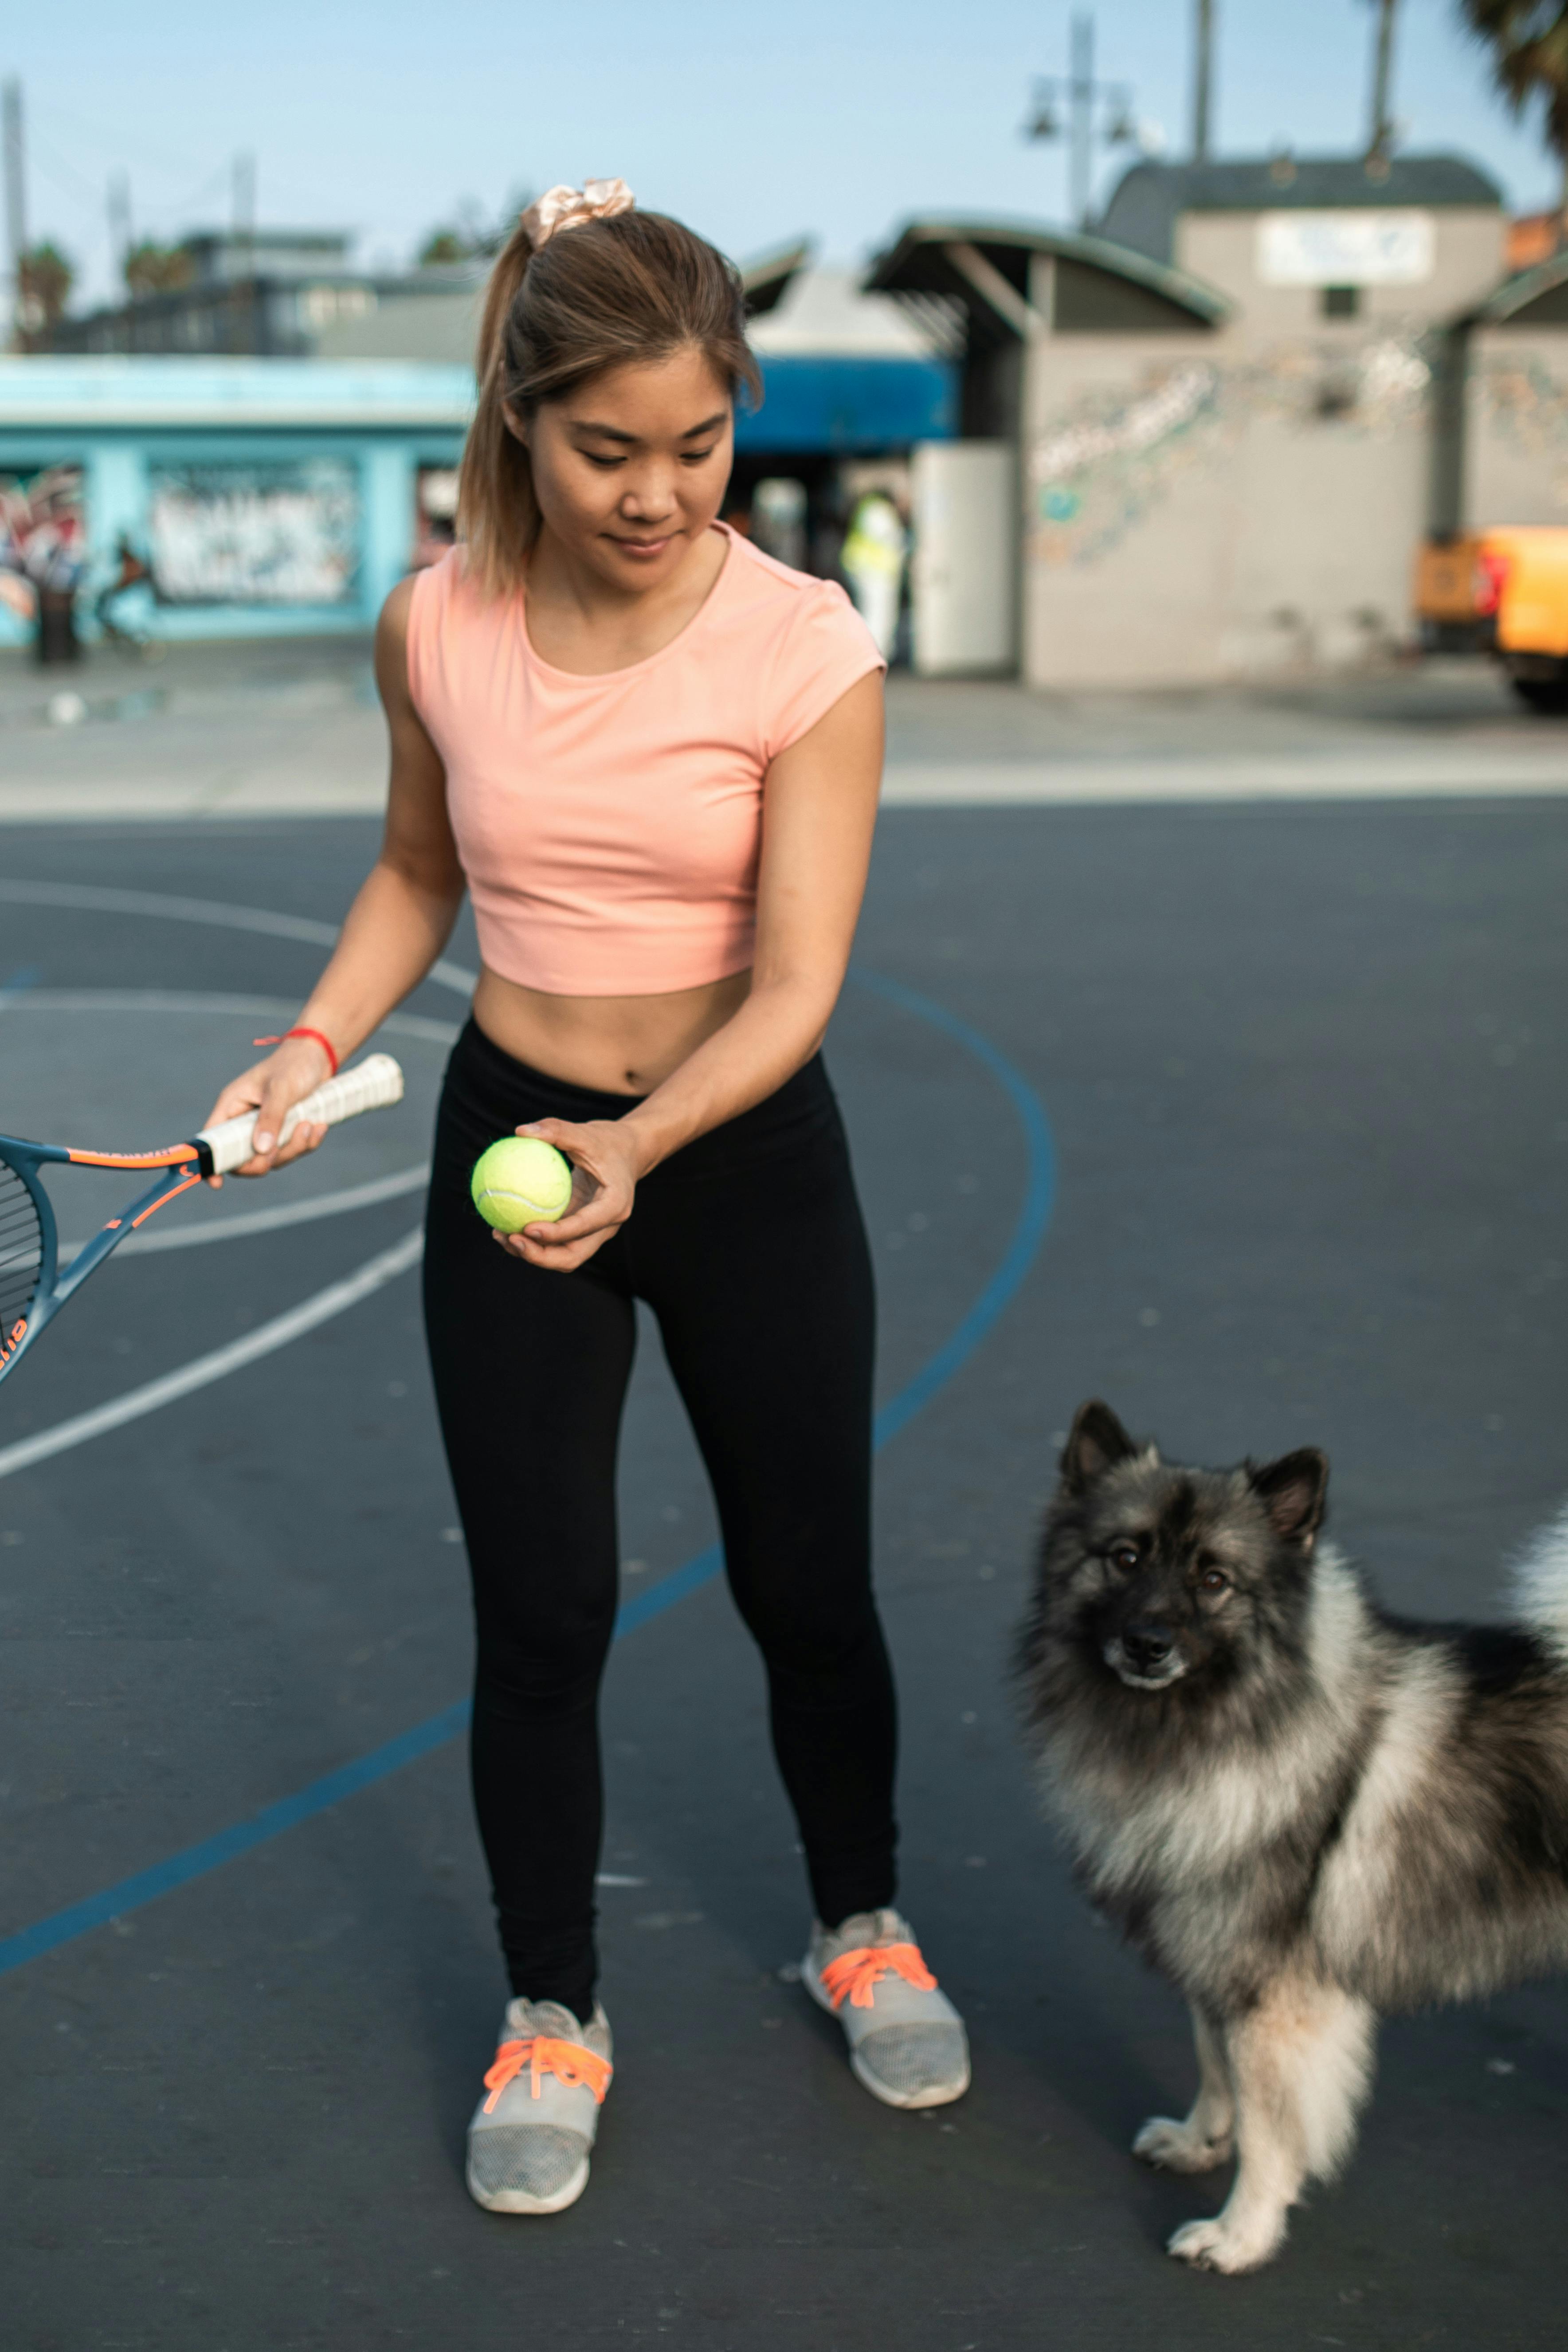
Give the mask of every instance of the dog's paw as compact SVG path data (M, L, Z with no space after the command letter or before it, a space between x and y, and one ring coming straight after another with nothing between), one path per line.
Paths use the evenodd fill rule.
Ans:
M1134 2156L1152 2167L1184 2174L1204 2172L1225 2165L1233 2154L1233 2143L1228 2136L1217 2141L1209 2140L1191 2129L1187 2123L1172 2118L1156 2116L1147 2120L1131 2144Z
M1190 2222L1178 2229L1167 2242L1166 2252L1197 2268L1226 2274L1240 2274L1261 2266L1276 2252L1284 2234L1282 2227L1264 2232L1247 2231L1227 2224L1223 2215Z

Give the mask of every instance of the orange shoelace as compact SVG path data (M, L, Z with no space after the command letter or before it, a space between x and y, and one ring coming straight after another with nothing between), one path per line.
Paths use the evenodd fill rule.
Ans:
M937 1990L937 1980L924 1963L918 1947L911 1943L895 1943L889 1946L854 1948L830 1962L823 1972L822 1982L830 1995L832 2008L837 2012L847 1995L853 2007L863 2009L873 2007L875 1985L886 1975L895 1974L921 1991Z
M582 2045L538 2035L502 2042L482 2081L490 2095L484 2104L484 2113L493 2113L502 2091L526 2066L531 2075L531 2095L536 2099L541 2096L542 2074L551 2072L567 2087L588 2087L598 2104L603 2104L613 2073L612 2063Z

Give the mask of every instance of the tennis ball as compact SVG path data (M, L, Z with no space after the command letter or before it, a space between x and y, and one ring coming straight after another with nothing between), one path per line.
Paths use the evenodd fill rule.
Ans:
M570 1201L573 1182L572 1165L555 1148L540 1139L512 1136L491 1144L476 1163L471 1179L471 1196L480 1215L492 1227L510 1234L537 1223L554 1223L563 1215Z

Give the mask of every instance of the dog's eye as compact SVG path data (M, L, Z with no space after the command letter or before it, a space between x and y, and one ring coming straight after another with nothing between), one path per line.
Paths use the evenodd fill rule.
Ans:
M1121 1572L1130 1572L1137 1568L1139 1561L1139 1552L1136 1545L1129 1541L1122 1541L1112 1545L1107 1554L1108 1562Z
M1220 1569L1211 1567L1203 1573L1199 1580L1199 1590L1210 1597L1215 1597L1228 1590L1230 1586L1230 1580Z

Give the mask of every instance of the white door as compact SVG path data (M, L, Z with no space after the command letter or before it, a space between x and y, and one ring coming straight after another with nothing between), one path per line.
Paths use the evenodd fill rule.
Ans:
M1016 452L1011 441L973 441L917 444L912 461L913 551L912 586L913 668L924 676L1010 671L1017 662L1018 508Z

